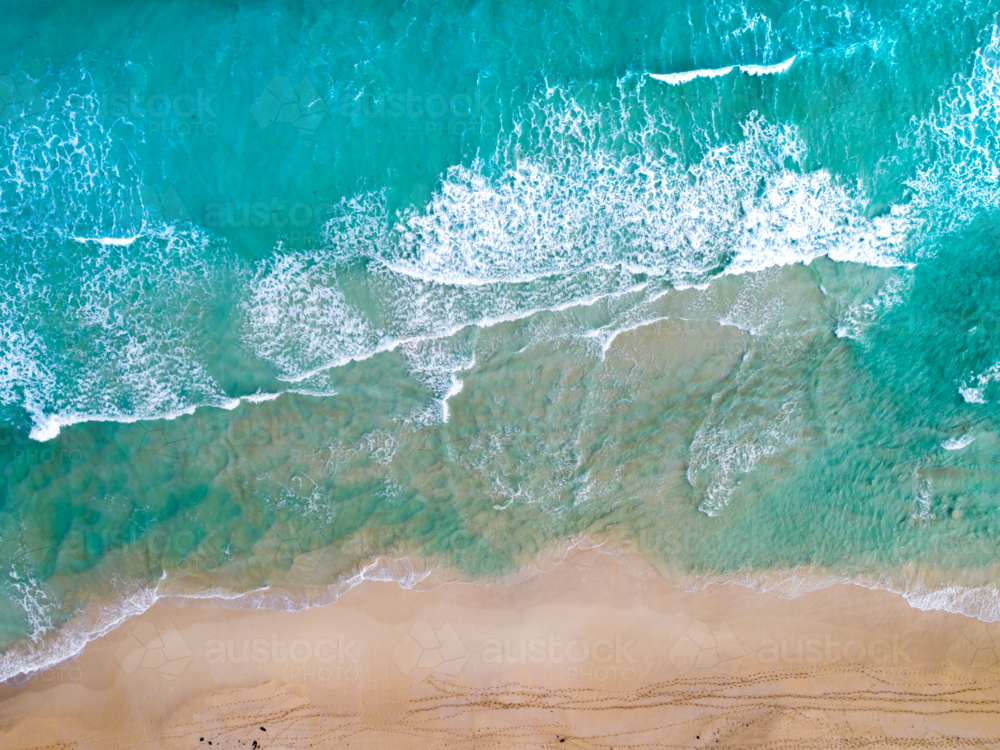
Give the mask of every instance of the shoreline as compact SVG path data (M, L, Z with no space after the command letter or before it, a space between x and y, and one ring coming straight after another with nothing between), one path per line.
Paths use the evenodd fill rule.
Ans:
M112 601L96 601L86 612L57 627L37 641L20 641L0 656L0 686L23 683L48 670L73 661L87 648L88 644L123 627L159 603L194 608L296 612L331 606L356 588L371 583L390 583L414 592L431 591L447 586L477 589L503 588L524 584L585 553L609 558L638 578L659 579L665 585L699 597L709 596L719 589L735 587L789 601L832 587L855 587L900 598L915 611L944 612L989 624L1000 622L1000 589L993 583L977 585L957 582L950 577L956 571L919 571L916 567L875 576L850 576L815 567L800 567L783 570L748 570L725 574L684 574L661 570L628 543L581 536L549 546L513 573L494 579L471 579L420 554L376 555L327 585L305 589L279 585L244 591L230 590L222 583L187 591L190 581L184 574L171 581L165 577L154 587L141 587ZM307 559L304 569L320 567L326 547L301 554L297 560ZM986 574L987 579L1000 577L1000 569Z
M288 612L168 595L88 643L77 656L12 684L0 685L0 736L4 747L191 747L203 736L215 746L302 747L314 743L367 746L536 747L563 739L573 747L614 747L665 742L689 746L745 747L764 739L788 739L790 747L811 747L830 737L882 737L888 747L911 746L916 739L955 748L972 737L1000 740L1000 629L961 614L913 608L901 595L837 581L790 599L733 582L696 585L664 577L636 553L623 548L579 547L537 560L535 567L489 585L430 579L431 570L408 589L393 580L362 580L327 603Z

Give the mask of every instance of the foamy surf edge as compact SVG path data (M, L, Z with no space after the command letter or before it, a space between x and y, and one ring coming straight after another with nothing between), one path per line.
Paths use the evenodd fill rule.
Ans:
M323 588L295 592L278 586L237 593L221 587L211 587L199 592L174 591L165 576L156 586L136 589L113 602L93 606L87 613L56 630L52 637L19 643L0 656L0 683L19 684L47 669L73 660L89 642L108 634L133 617L140 616L159 601L195 606L294 612L332 604L354 588L367 582L393 582L408 590L430 591L446 585L498 587L520 583L548 572L583 552L609 555L631 575L641 579L656 579L702 597L715 587L735 585L790 600L835 585L851 585L901 596L914 610L927 611L938 610L973 618L988 623L1000 621L1000 589L996 585L970 586L952 582L934 586L918 581L902 586L887 575L840 575L821 568L804 566L778 571L742 571L728 574L692 576L662 570L628 544L583 535L552 544L509 575L493 580L471 580L420 555L377 555Z
M449 583L460 582L455 576L427 559L404 555L396 557L381 555L369 559L354 571L342 576L321 591L299 596L284 588L271 587L236 593L218 585L198 592L173 591L166 575L152 587L137 587L131 591L122 593L114 600L97 603L48 634L43 633L30 640L19 641L0 656L0 683L19 684L37 674L76 658L90 642L108 634L134 617L140 616L160 600L194 605L293 612L331 604L357 586L368 581L394 582L407 589L420 587L428 590Z
M723 585L738 585L760 593L769 593L781 598L792 599L835 585L854 585L874 591L883 591L900 596L914 609L925 611L937 610L965 616L989 623L1000 621L1000 588L993 584L974 586L954 582L942 583L935 586L919 580L903 585L886 575L842 575L818 568L804 566L782 571L745 571L733 574L690 577L684 585L685 590L698 594L707 594L712 587Z

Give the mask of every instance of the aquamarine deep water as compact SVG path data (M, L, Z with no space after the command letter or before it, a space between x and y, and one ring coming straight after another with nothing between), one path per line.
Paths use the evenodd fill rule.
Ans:
M627 542L664 570L710 577L808 569L900 583L906 575L978 586L979 615L1000 617L988 585L1000 557L1000 453L996 417L1000 377L1000 7L983 1L890 3L734 2L214 2L5 3L0 31L0 677L70 654L86 636L168 583L186 591L273 591L275 606L292 606L377 555L412 555L484 581L513 572L550 546L581 537Z

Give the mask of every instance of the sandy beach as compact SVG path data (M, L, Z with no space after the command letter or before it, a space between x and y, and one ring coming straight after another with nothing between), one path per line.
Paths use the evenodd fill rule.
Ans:
M582 549L547 571L500 586L451 584L424 591L408 590L393 582L364 582L330 605L293 612L226 608L183 599L165 600L88 645L79 657L37 675L20 685L0 687L0 746L7 748L304 748L309 747L420 748L856 747L1000 747L1000 629L957 614L916 610L895 594L840 583L790 600L735 585L716 585L698 597L652 570L639 558Z

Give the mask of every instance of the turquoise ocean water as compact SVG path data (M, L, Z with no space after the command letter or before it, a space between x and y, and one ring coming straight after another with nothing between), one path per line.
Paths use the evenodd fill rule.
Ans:
M550 546L583 537L630 543L663 570L699 576L750 576L810 569L902 587L957 581L937 602L1000 620L994 572L1000 557L1000 449L994 417L1000 390L1000 20L992 3L635 2L177 2L5 3L0 43L0 677L9 677L65 657L122 613L139 611L167 587L192 593L271 591L255 601L297 607L374 556L416 555L478 580L510 574Z

